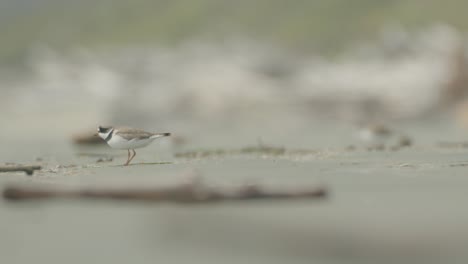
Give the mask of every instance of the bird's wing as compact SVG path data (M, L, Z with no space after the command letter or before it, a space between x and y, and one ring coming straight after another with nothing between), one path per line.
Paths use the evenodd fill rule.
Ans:
M114 133L128 140L135 139L147 139L154 135L153 133L148 132L141 130L128 127L118 127L120 128L116 128L116 130Z

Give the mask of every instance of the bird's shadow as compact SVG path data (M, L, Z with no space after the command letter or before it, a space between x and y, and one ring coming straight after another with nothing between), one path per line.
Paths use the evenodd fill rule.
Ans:
M173 164L173 162L144 162L140 163L132 163L128 165L121 164L119 165L110 165L110 167L126 167L142 165L162 165Z

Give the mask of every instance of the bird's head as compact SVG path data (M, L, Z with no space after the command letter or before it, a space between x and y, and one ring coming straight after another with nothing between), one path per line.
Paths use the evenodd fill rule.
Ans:
M97 133L97 135L103 139L106 139L111 132L113 131L113 127L110 127L98 126Z

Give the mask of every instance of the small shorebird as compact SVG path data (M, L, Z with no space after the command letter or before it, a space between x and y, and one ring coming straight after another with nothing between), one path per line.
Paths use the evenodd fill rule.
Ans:
M358 136L361 141L368 144L368 148L373 149L381 150L385 147L385 143L394 135L394 131L385 126L381 124L368 124L360 128Z
M172 134L168 133L154 133L148 132L141 130L128 127L107 127L99 126L97 135L106 141L109 146L116 149L127 149L128 155L127 162L123 165L127 166L132 160L136 155L135 149L145 147L151 143L157 138L169 136ZM129 154L132 149L133 155Z
M390 147L391 150L397 150L403 147L410 147L413 143L411 138L404 133L398 130L392 129L382 124L376 123L378 124L371 124L361 127L358 134L359 138L362 142L367 144L368 150L384 150L388 143L394 143Z

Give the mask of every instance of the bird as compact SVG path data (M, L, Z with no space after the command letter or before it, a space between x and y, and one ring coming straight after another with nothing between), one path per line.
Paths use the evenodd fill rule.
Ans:
M391 147L388 149L395 151L400 149L404 147L410 147L414 144L412 138L402 131L397 129L391 128L381 123L369 123L369 124L361 126L359 131L358 136L361 141L367 145L367 150L377 150L382 151L387 147Z
M382 124L375 124L371 123L361 127L358 135L361 141L365 143L369 144L369 148L374 149L381 150L385 147L385 143L391 138L394 132L386 126Z
M97 135L101 138L106 141L109 146L116 149L126 149L128 152L127 162L123 165L127 167L136 155L135 149L140 148L146 147L156 139L159 138L169 136L172 134L170 133L157 133L147 132L142 130L129 127L98 126L97 132L98 131ZM132 155L130 152L131 149Z

